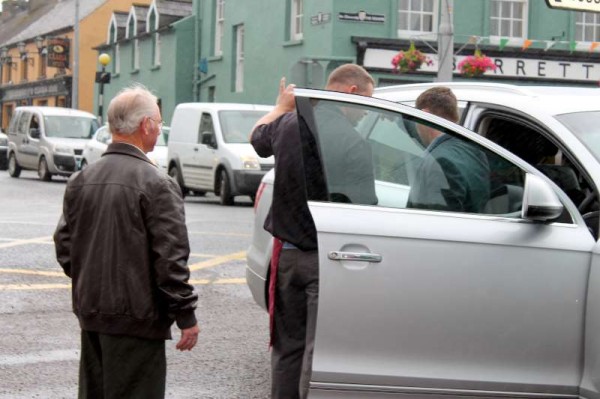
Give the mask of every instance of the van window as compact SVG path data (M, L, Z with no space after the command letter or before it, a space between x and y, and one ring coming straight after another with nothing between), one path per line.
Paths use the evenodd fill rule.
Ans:
M226 143L248 143L250 133L254 125L262 116L266 114L266 111L247 110L249 111L231 110L233 111L219 111L219 117L223 138Z
M203 113L201 119L199 128L198 137L197 143L202 143L202 134L208 132L210 132L213 136L214 134L214 128L213 124L212 117L211 115L207 113Z
M44 116L45 134L48 137L73 138L88 139L92 137L98 126L96 119L87 117L58 115Z
M17 133L17 129L19 118L21 114L20 112L14 112L11 118L8 129L8 134L15 134Z
M31 114L27 112L22 112L19 120L17 132L19 134L27 134L31 116Z

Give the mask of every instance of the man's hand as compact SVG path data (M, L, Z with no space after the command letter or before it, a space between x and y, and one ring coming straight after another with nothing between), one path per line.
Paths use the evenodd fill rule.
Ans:
M293 91L296 86L293 84L291 84L286 87L286 78L282 77L280 81L279 90L279 94L277 98L275 107L283 114L284 113L291 112L295 110L295 100Z
M185 329L181 329L181 337L179 341L176 345L176 349L182 351L186 350L190 350L196 345L198 337L200 330L199 326L196 324L195 326Z
M258 126L270 123L286 113L295 111L295 99L293 91L296 85L291 84L286 87L286 80L284 76L280 81L279 86L279 92L274 109L259 119L252 129L252 133ZM251 132L249 141L251 141L252 134Z

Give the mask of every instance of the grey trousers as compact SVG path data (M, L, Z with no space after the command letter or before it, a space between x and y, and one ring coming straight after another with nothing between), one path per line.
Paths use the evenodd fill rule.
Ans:
M312 361L317 313L319 272L318 267L318 251L303 251L295 249L283 249L280 258L275 293L274 332L274 339L271 358L272 362L272 399L286 399L307 398L308 390L312 369Z
M82 330L81 339L81 352L79 382L79 399L162 399L165 395L166 367L165 340L151 340L125 336L114 336Z

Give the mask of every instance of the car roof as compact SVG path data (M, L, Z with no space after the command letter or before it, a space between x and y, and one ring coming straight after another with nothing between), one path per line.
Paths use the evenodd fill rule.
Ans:
M24 110L32 112L38 112L44 115L61 116L80 116L87 117L96 118L96 116L88 112L79 110L61 107L34 106L21 106L23 107L18 107L14 110Z
M182 103L177 105L177 108L199 109L200 108L208 110L212 110L216 111L223 110L251 110L270 111L273 107L273 106L257 104L228 103L227 103Z
M523 110L536 110L552 115L557 115L575 112L600 110L600 102L594 99L600 96L600 88L568 87L533 86L523 86L493 83L457 82L442 82L436 83L411 84L381 87L375 89L374 97L381 98L397 102L404 102L415 101L419 94L431 87L442 86L450 87L460 101L474 101L502 105Z

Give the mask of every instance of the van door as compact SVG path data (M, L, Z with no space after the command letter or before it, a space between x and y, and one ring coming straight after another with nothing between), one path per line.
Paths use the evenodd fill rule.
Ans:
M217 157L216 154L218 146L217 140L216 138L213 117L210 113L204 112L201 117L200 124L200 143L196 157L199 170L199 186L205 189L212 191L214 187L214 170L216 166Z
M33 114L29 111L22 111L17 127L17 137L16 141L17 151L17 160L20 166L27 169L36 169L37 167L39 146L39 138L32 138L29 133L29 130L33 122Z

